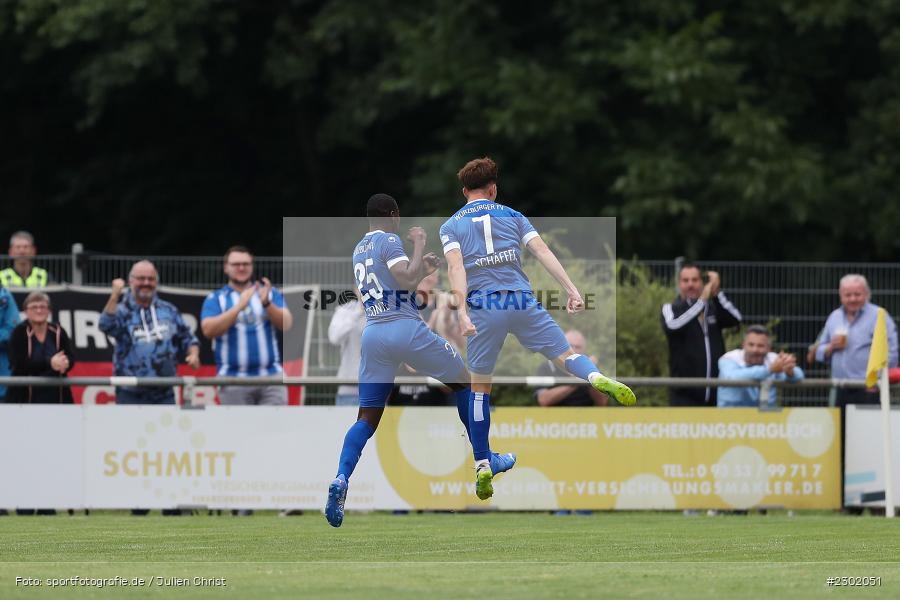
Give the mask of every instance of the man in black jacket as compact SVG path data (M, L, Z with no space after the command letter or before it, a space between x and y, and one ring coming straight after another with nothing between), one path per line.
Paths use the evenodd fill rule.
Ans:
M662 325L668 341L670 372L671 377L700 377L712 380L718 376L718 360L725 352L722 330L740 325L741 314L720 289L720 279L718 273L709 270L707 282L704 286L700 269L694 264L684 264L680 270L678 283L679 295L673 302L663 305L661 313ZM670 406L716 406L716 388L702 388L670 388Z

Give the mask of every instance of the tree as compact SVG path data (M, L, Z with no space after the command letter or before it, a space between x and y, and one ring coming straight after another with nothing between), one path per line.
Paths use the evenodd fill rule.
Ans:
M240 240L265 253L278 253L281 214L356 214L370 193L388 190L421 215L449 215L461 200L453 174L467 159L489 153L501 166L501 198L527 214L617 216L620 254L657 258L688 254L696 258L747 259L887 260L896 255L899 210L892 197L900 184L900 28L900 5L882 0L756 1L651 0L598 3L580 0L547 3L449 1L410 3L297 0L240 4L219 0L8 0L0 4L0 64L4 71L0 181L9 222L36 227L42 249L62 249L77 239L113 252L217 252Z

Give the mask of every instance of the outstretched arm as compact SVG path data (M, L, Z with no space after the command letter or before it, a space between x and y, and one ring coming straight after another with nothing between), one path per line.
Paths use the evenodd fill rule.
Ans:
M568 296L567 306L567 310L570 314L582 311L584 308L584 302L578 290L567 274L564 268L555 255L546 244L538 235L530 239L526 246L531 253L564 289Z

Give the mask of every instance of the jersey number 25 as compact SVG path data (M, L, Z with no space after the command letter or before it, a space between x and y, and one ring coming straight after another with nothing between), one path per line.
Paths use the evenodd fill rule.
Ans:
M373 266L374 262L372 258L367 258L364 263L355 263L354 270L356 276L358 288L361 294L361 299L363 303L372 298L380 300L383 296L383 288L374 272L368 272L366 267ZM374 284L367 292L364 288L368 284Z

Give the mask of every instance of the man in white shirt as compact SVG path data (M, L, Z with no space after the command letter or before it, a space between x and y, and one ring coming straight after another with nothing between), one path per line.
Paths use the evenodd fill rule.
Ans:
M361 337L366 324L366 317L362 305L354 295L345 292L339 299L340 304L335 311L328 328L328 338L330 343L340 347L341 357L337 377L344 377L357 378L361 356ZM335 396L335 406L356 406L359 401L358 387L353 385L340 385Z

